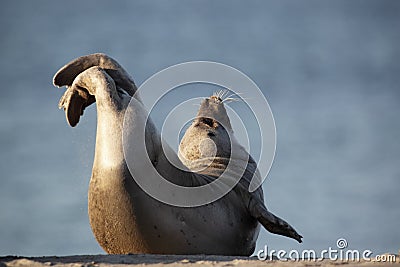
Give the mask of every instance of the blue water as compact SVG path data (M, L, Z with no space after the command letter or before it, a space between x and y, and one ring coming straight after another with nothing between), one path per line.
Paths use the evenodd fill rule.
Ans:
M257 250L267 245L272 249L313 249L319 251L335 246L337 238L346 238L351 249L371 249L375 254L400 250L400 193L400 119L400 1L254 1L250 2L226 1L50 1L2 1L0 11L0 82L0 254L36 255L104 253L92 236L87 217L87 191L93 157L96 121L95 108L89 108L77 128L67 126L63 112L57 109L57 103L64 90L53 88L51 79L57 69L75 57L95 52L104 52L116 58L132 74L138 85L157 71L174 64L192 60L210 60L228 64L244 72L258 84L267 98L274 114L277 128L277 150L274 164L264 187L266 202L270 210L289 221L304 237L304 243L300 245L291 240L262 231L258 240Z

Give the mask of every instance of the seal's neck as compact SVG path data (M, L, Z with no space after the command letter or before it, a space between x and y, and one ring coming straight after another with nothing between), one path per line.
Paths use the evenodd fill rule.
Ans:
M94 164L94 168L99 167L107 169L120 167L125 164L123 150L122 137L123 123L124 111L107 110L103 110L103 106L100 111L97 107L97 127L95 155Z

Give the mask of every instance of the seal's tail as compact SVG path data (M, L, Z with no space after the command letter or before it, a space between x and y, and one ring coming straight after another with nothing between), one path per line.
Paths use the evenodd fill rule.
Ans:
M285 236L292 238L296 240L300 243L302 242L302 236L297 233L295 229L282 219L276 216L267 210L266 206L262 202L255 200L257 199L252 198L251 202L250 200L249 210L252 216L256 218L264 227L267 230L272 233Z

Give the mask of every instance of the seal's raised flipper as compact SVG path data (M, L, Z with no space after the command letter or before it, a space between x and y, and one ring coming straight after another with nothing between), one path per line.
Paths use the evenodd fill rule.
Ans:
M88 91L87 85L82 84L82 74L95 66L105 72L112 80L118 90L130 96L135 96L136 99L141 101L136 93L137 89L134 82L130 76L117 61L106 55L101 53L97 53L80 57L68 63L57 72L54 77L53 80L54 85L58 87L67 86L67 90L66 91L60 100L59 107L65 110L68 123L73 127L78 123L81 115L86 107L96 102L96 96ZM80 79L76 78L80 76Z
M267 230L272 233L285 236L292 238L296 240L300 243L302 242L302 236L297 233L295 229L282 219L269 212L263 202L262 202L256 198L251 198L249 205L249 210L250 214L258 220L265 228Z
M58 87L67 86L71 86L75 78L82 72L96 65L106 71L109 76L113 79L117 87L124 89L130 96L134 95L137 89L137 88L133 80L130 76L122 67L117 61L110 57L102 53L93 54L80 57L68 63L57 72L54 77L53 80L54 85Z
M65 111L67 122L73 127L78 123L81 115L82 115L85 108L97 100L97 107L107 105L105 106L113 105L117 110L121 108L124 103L129 102L130 97L131 96L127 96L127 92L123 90L117 90L115 82L105 70L97 66L94 66L80 73L74 80L71 86L67 86L67 90L61 98L59 104L59 108L63 108ZM124 102L122 98L124 94L129 99Z

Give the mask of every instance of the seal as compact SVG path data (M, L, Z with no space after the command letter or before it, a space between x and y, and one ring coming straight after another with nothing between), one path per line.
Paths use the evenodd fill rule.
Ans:
M104 54L98 53L77 58L66 65L57 72L53 81L55 86L67 88L59 103L59 107L64 109L68 123L73 127L77 124L86 107L96 102L97 116L97 124L95 154L88 196L88 207L90 224L95 237L103 249L110 254L144 253L161 254L182 254L251 255L254 251L261 223L269 232L289 237L301 242L302 237L286 222L268 211L264 204L262 187L251 193L247 189L252 177L258 174L256 163L234 137L232 128L222 100L219 95L214 95L202 101L198 114L182 139L179 147L178 158L191 171L185 171L170 163L161 145L161 137L154 125L148 117L148 113L138 95L134 81L129 75L115 60ZM197 186L206 184L214 180L226 170L230 160L246 167L236 186L226 195L214 202L196 207L179 207L166 204L155 199L142 190L134 180L128 168L123 148L123 121L128 108L133 115L128 124L130 131L142 131L146 128L146 144L148 155L135 154L136 161L148 156L157 171L174 183L185 186Z

